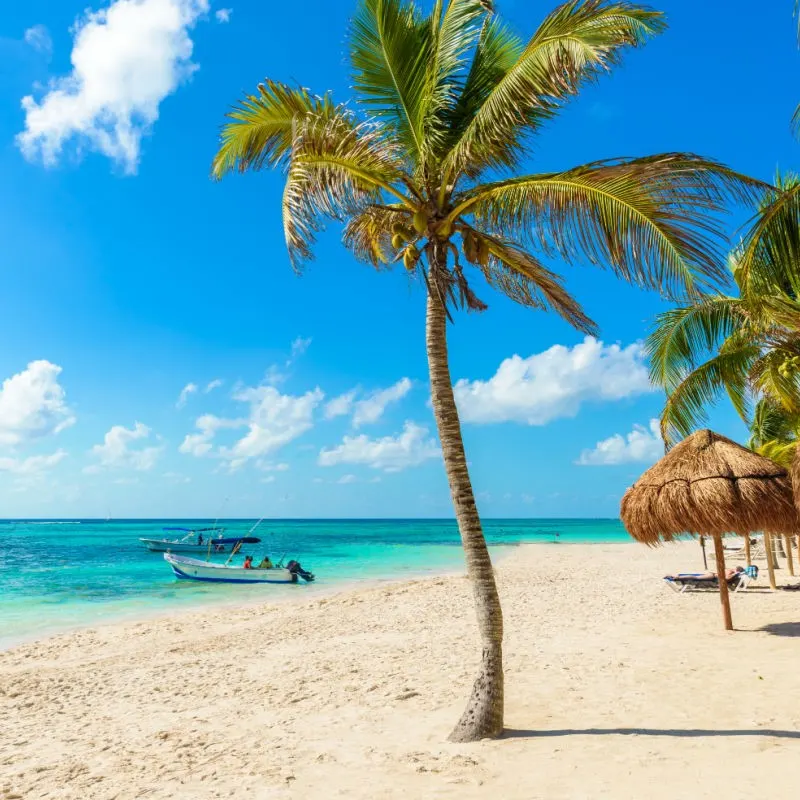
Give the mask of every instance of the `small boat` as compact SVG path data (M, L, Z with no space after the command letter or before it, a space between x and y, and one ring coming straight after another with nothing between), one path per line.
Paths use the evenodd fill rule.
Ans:
M237 545L248 544L256 544L260 542L259 538L249 536L221 537L225 529L215 528L202 528L198 529L176 528L171 527L162 529L166 531L180 531L186 534L182 539L160 539L142 538L138 539L152 552L170 552L208 554L232 552ZM203 538L204 533L219 534L216 538Z
M314 581L314 575L303 569L297 561L289 561L285 567L279 566L264 569L256 568L245 569L242 565L233 565L210 562L188 557L164 553L164 558L171 567L176 577L180 579L210 582L241 583L270 583L281 584L298 583L298 576L309 582Z

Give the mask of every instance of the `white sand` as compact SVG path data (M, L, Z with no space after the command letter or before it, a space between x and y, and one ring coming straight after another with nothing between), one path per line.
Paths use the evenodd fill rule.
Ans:
M699 566L699 546L688 542L653 552L639 545L525 546L500 565L498 572L506 620L507 739L452 746L445 740L467 697L478 654L471 597L464 578L435 579L357 591L296 605L181 613L164 619L111 625L28 644L0 655L0 798L338 798L587 798L796 798L800 790L800 593L766 591L766 578L733 598L735 633L723 632L717 594L676 595L661 583L663 573Z

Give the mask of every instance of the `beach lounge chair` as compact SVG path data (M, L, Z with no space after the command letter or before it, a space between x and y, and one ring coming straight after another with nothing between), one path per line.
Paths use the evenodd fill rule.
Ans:
M680 573L674 576L665 576L664 581L674 590L680 593L688 591L703 590L717 591L719 587L717 576L700 573ZM748 584L758 576L758 567L753 565L737 573L727 580L729 590L737 592L747 587Z

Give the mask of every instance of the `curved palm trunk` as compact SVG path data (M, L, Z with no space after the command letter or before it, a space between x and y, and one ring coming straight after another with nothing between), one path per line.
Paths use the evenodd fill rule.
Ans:
M446 316L444 306L433 290L428 295L426 336L432 403L456 517L465 554L468 576L472 585L482 646L482 663L465 711L449 738L456 742L467 742L500 735L503 729L504 681L502 662L502 644L503 630L502 613L491 562L476 506L468 470L449 369L446 336Z

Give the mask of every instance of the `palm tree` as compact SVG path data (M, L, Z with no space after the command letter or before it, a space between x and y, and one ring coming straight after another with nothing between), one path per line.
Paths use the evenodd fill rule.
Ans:
M685 152L603 161L557 172L517 175L517 168L530 151L531 137L586 85L618 63L625 48L640 46L666 27L662 14L623 0L569 0L548 14L530 39L522 41L501 22L489 0L436 0L427 16L410 0L360 0L351 28L349 43L356 102L351 106L269 79L230 112L211 173L218 179L233 171L284 168L283 221L290 261L297 271L311 257L316 235L329 220L344 224L343 241L357 258L378 269L400 262L424 286L427 298L426 338L433 410L475 602L482 647L481 665L466 710L449 738L457 742L499 736L503 729L502 614L495 579L472 489L448 363L446 327L455 309L484 310L487 306L473 290L476 276L522 305L556 312L579 331L593 333L597 328L541 256L606 265L625 280L678 297L708 288L725 277L718 213L731 195L745 192L740 177L716 163Z
M740 246L731 254L730 263L738 295L715 294L658 314L653 330L646 340L652 382L666 390L667 400L661 415L662 436L668 447L684 437L705 421L708 407L727 394L738 414L751 428L751 443L765 453L781 454L779 445L791 442L800 421L800 239L800 178L790 174L776 177L776 188L766 194Z

